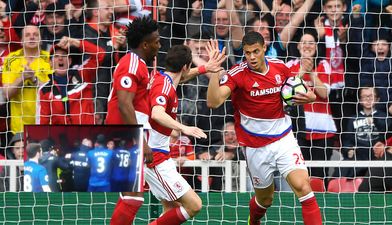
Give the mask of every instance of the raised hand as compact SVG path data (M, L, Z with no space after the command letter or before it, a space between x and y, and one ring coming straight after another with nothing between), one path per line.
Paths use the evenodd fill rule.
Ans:
M314 27L316 28L318 35L318 37L319 39L324 37L325 35L324 21L324 17L318 17L314 22Z
M80 45L80 41L78 39L67 37L69 36L65 36L60 39L61 40L57 43L57 47L58 46L63 49L67 50L68 49L72 46L75 47L79 47Z
M206 48L207 51L209 56L209 60L205 66L208 73L209 72L210 72L214 73L219 71L222 70L221 64L226 60L226 56L225 54L226 48L225 46L221 52L219 49L219 45L217 40L211 40L207 43Z

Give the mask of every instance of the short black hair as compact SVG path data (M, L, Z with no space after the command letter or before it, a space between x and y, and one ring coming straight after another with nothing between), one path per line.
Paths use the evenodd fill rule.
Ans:
M28 158L31 158L35 157L37 153L41 151L41 145L38 143L29 143L26 148L27 152Z
M166 71L177 73L175 72L180 72L182 68L186 65L190 65L192 61L192 54L191 50L188 46L182 45L176 45L171 48L167 51L165 62Z
M126 34L128 46L132 49L135 49L153 33L153 32L158 31L158 23L154 20L149 17L145 16L143 17L139 17L134 19L133 22L128 24L127 29L127 34Z
M98 134L95 142L101 145L105 145L106 143L106 138L104 134Z
M248 45L252 45L258 43L264 46L264 39L260 33L253 31L249 31L251 32L246 33L243 38L242 40L242 44L243 46Z
M317 44L319 40L318 37L317 30L314 28L305 28L303 31L303 33L301 37L301 39L303 35L304 36L306 34L311 35L314 39Z

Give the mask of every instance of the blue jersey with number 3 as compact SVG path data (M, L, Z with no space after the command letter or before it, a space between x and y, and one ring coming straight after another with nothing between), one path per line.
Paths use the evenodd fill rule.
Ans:
M46 185L50 185L48 183L48 175L46 169L41 165L33 161L26 161L24 164L24 191L29 192L43 192L43 190L42 186Z
M110 183L111 169L111 161L113 152L104 147L100 146L99 146L94 149L88 152L87 156L88 158L88 163L90 167L90 171L89 186L102 186L109 185Z

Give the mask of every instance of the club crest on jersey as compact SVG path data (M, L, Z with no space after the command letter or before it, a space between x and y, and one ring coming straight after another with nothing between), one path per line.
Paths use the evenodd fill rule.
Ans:
M220 84L223 84L227 82L228 80L228 76L226 73L220 80Z
M121 78L120 83L123 88L130 88L132 85L132 79L130 77L126 76L125 76Z
M276 84L279 84L277 85L282 84L281 75L277 74L278 75L275 75Z
M156 98L156 102L160 105L165 105L166 104L166 100L164 96L159 96Z

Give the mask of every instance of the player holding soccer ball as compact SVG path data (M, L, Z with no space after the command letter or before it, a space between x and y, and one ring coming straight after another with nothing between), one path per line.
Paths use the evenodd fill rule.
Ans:
M243 37L242 44L246 61L234 66L228 73L212 74L207 93L207 103L209 107L219 107L230 95L235 111L235 127L239 143L243 148L245 157L255 191L255 195L249 202L250 213L248 223L250 225L259 225L261 219L272 204L274 193L273 174L276 169L284 176L301 203L304 225L322 225L321 214L315 197L310 186L308 172L297 142L291 130L291 119L283 112L283 104L280 97L281 86L287 78L293 76L283 62L279 60L265 58L266 45L262 36L256 32L249 32ZM316 95L310 90L305 93L297 93L294 97L294 104L304 104L312 102L316 99ZM210 43L207 48L212 48Z

